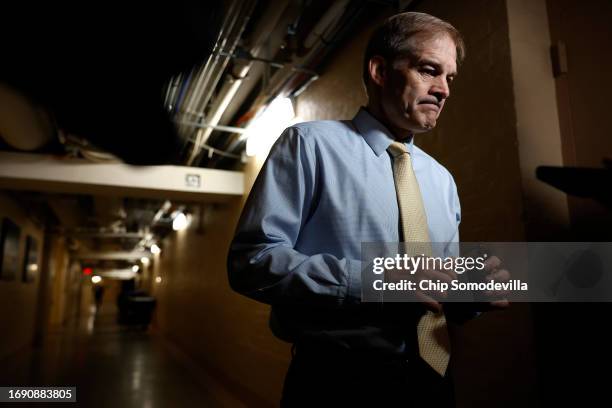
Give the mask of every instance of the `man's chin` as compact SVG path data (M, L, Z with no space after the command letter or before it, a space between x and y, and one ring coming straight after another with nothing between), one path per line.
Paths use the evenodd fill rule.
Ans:
M412 129L411 130L414 134L427 132L435 128L436 124L436 122L424 122L426 123L421 123L417 128L416 126Z

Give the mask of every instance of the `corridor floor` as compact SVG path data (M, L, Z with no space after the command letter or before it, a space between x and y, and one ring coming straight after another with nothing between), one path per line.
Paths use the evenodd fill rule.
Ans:
M115 325L115 313L101 313L93 323L91 318L76 327L63 329L49 334L42 348L15 357L0 370L0 385L64 386L77 386L77 403L53 403L52 406L107 407L131 407L146 408L169 407L218 407L227 405L215 399L204 382L180 353L154 335L142 330L124 328ZM39 407L47 405L43 403L28 404L19 402L18 407L32 406Z

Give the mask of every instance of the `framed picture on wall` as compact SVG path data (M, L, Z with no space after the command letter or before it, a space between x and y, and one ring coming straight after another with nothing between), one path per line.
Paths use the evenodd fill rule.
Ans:
M27 283L28 282L34 282L37 276L39 268L38 255L38 245L37 240L33 237L27 234L26 240L26 244L25 251L22 274L22 281Z
M0 232L0 280L14 280L18 273L19 267L19 251L20 229L18 225L8 218L4 218L2 222L2 228Z

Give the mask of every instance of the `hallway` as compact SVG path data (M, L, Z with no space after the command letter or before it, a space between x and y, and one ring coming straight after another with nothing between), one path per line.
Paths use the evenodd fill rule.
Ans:
M1 372L0 383L8 385L21 385L76 386L78 407L109 407L113 406L150 408L175 406L196 407L241 406L231 399L220 400L219 391L212 392L210 379L173 346L150 331L116 325L116 310L106 303L99 314L93 313L77 325L50 333L42 347L36 349L29 355L22 353L9 359Z

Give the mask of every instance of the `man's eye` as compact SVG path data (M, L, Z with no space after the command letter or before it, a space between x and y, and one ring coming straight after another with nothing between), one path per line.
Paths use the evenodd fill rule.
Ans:
M423 73L431 76L435 76L436 72L435 69L426 67L422 67L424 68L421 68L421 72Z

